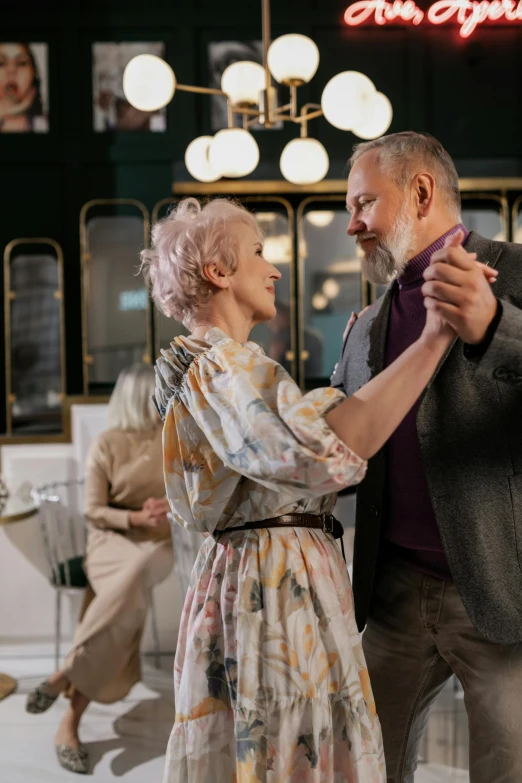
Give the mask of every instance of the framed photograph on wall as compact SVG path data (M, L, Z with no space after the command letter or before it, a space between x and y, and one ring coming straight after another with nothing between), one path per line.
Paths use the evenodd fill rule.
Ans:
M163 42L102 42L93 44L93 127L96 132L117 131L141 131L166 132L166 109L154 112L146 112L136 109L126 100L123 90L123 73L129 61L138 54L151 54L164 58L165 46Z
M46 43L8 42L0 42L0 133L47 133L49 129L48 108L48 47Z
M208 62L210 82L209 87L221 89L221 78L224 71L231 64L243 60L252 61L262 64L263 60L262 41L221 41L208 44ZM227 113L227 105L225 97L213 95L211 99L211 130L215 132L228 126ZM278 102L280 106L288 102L288 89L273 82L278 92ZM236 115L235 120L236 126L241 127L241 117ZM272 129L279 129L283 128L283 123L279 122L274 125ZM261 125L255 124L251 129L256 130L262 129Z

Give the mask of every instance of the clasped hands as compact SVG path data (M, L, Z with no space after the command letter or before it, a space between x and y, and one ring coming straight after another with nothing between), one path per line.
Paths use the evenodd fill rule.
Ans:
M475 345L481 343L485 338L488 328L496 314L498 304L490 285L499 277L497 271L478 261L476 253L468 253L462 245L463 232L459 231L447 238L444 248L433 253L430 265L424 272L424 282L422 289L426 309L435 313L446 321L460 339L465 343Z
M169 524L167 517L170 508L167 498L162 498L158 499L154 498L148 498L140 511L135 511L131 512L130 523L132 527L148 527L155 528L168 526Z

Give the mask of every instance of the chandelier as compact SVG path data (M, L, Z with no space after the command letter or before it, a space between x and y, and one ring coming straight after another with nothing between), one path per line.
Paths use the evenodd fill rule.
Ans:
M222 177L235 178L250 175L259 163L259 147L250 129L255 125L270 128L281 122L291 122L300 129L299 136L288 143L281 153L280 167L283 177L291 183L304 185L317 183L325 177L329 168L328 154L321 143L307 134L310 121L322 116L336 128L351 132L362 139L369 140L383 135L392 123L392 108L389 99L377 90L371 80L364 74L354 71L345 71L334 76L324 87L320 105L311 103L298 107L297 90L313 78L319 65L319 49L311 39L299 34L286 34L270 42L270 0L262 0L262 25L263 65L250 61L235 62L227 67L221 77L221 89L178 84L172 68L161 58L147 54L138 55L128 63L123 76L123 89L128 102L138 109L150 112L159 110L171 101L176 91L224 96L227 102L228 127L219 131L213 136L199 136L188 145L185 155L185 163L190 175L202 182L214 182ZM289 103L279 106L272 78L289 89ZM235 127L238 114L243 127Z

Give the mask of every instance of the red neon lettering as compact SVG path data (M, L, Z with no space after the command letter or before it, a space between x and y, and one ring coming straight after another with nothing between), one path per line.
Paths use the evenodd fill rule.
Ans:
M402 19L405 21L412 21L416 25L420 24L424 16L424 14L421 10L420 14L418 8L413 0L406 0L403 7L402 14ZM500 3L500 0L496 1Z
M502 4L503 6L504 12L507 20L511 21L515 21L517 18L517 12L515 9L515 0L503 0Z
M502 0L492 0L490 9L489 14L489 18L492 20L497 20L501 18L504 14L504 10Z
M472 3L467 0L441 0L433 4L428 10L428 20L432 23L438 25L447 22L456 14L458 14L458 21L462 24L465 20L464 14L472 7Z
M460 32L461 37L467 38L473 33L477 26L485 21L488 17L488 13L490 5L489 0L482 0L482 2L474 2L471 14L466 20L462 26Z
M345 22L350 26L356 26L366 21L371 16L375 9L375 2L372 0L360 0L348 7L345 13L344 18Z
M349 6L346 11L344 17L345 22L350 26L356 26L365 22L374 14L376 23L380 25L399 19L403 21L410 21L416 25L420 24L424 16L424 12L416 6L414 0L396 0L392 3L387 2L387 0L361 0Z
M487 0L439 0L430 7L427 14L428 21L437 25L449 21L455 14L461 27L460 33L461 37L466 38L470 36L480 24L487 20L498 20L504 16L509 21L515 21L522 18L522 3L515 4L514 0L492 0L492 3Z
M503 17L510 22L522 20L522 0L517 5L516 0L438 0L427 10L427 18L430 23L438 25L448 22L454 17L460 25L460 35L464 38L469 37L478 27L486 21L498 21ZM357 26L367 21L374 14L374 20L379 26L398 20L419 25L424 18L424 13L413 0L360 0L347 8L344 17L346 23L350 26Z

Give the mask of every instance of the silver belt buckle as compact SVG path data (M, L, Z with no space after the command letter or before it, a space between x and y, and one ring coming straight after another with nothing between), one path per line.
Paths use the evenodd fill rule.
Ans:
M325 533L329 533L333 535L334 527L334 517L331 513L326 513L321 515L322 516L323 530Z

